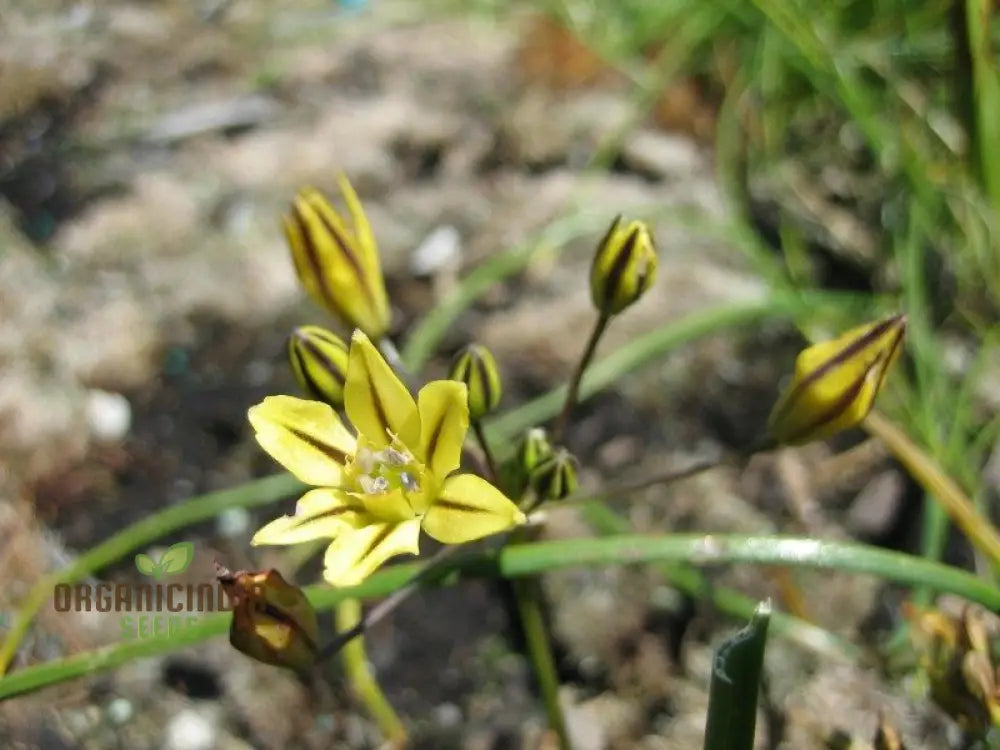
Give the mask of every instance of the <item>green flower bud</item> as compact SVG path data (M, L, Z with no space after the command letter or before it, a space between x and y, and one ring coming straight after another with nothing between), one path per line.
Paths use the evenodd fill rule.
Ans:
M572 494L578 487L577 462L574 456L564 449L560 449L539 463L530 473L529 482L539 499L552 500L560 500Z
M481 345L471 344L460 350L453 360L450 371L449 378L466 384L468 393L469 416L473 420L479 419L496 409L500 402L502 391L499 372L495 359L488 349Z
M288 338L287 347L288 358L295 377L299 385L311 398L328 403L336 409L343 405L343 395L347 372L348 360L348 346L340 337L319 326L309 325L296 328Z
M530 475L538 465L553 455L554 450L549 441L544 428L536 427L528 430L518 445L516 453L516 459L520 467L526 475Z
M618 314L638 300L654 282L657 269L657 256L651 231L646 223L635 220L625 223L622 216L618 216L599 245L592 264L590 280L593 303L599 311L606 315Z
M234 606L230 632L230 642L233 647L254 659L265 663L285 667L304 674L316 662L318 630L315 613L301 589L285 581L277 570L232 572L220 567L218 571L218 578Z
M810 346L798 355L792 380L777 402L769 418L769 432L779 444L800 444L827 437L858 424L868 415L883 384L888 370L899 355L906 327L905 315L896 315L881 321L857 327L835 339Z

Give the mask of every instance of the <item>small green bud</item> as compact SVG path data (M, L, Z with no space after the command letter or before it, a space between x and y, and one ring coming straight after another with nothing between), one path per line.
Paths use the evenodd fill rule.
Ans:
M593 303L600 312L607 315L618 314L638 300L654 282L657 269L657 257L651 230L645 222L635 220L625 223L623 216L618 216L599 245L592 264L590 282Z
M290 364L299 386L312 398L327 403L336 408L343 406L343 396L348 364L348 346L340 337L319 326L307 325L296 328L288 338L287 349Z
M517 462L526 475L530 475L539 464L553 455L553 450L544 428L536 427L528 430L518 445L516 455Z
M574 456L564 449L560 449L539 463L531 472L529 478L530 485L534 490L538 498L548 500L560 500L572 494L578 487L577 462Z
M472 420L477 420L496 409L499 404L502 393L499 371L494 357L486 347L476 344L470 344L459 351L453 360L450 371L449 378L466 384L468 392L469 415Z

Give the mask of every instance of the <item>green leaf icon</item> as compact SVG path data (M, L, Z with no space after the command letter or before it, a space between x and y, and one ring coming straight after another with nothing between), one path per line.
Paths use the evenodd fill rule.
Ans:
M194 546L192 542L179 542L171 547L164 553L159 562L158 566L163 574L178 574L184 572L192 562L194 554Z
M148 576L155 575L158 566L152 558L145 554L140 553L135 556L136 566L140 573Z

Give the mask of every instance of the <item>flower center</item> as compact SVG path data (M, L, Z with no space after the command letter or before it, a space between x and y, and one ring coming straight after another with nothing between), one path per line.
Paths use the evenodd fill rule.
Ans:
M419 475L419 467L408 452L391 447L378 451L372 451L368 449L361 449L356 457L356 462L361 472L358 476L358 485L365 495L382 495L397 489L409 493L418 492L420 488Z

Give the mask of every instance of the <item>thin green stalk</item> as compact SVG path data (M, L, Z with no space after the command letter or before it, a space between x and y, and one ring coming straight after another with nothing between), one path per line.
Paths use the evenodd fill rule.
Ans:
M384 737L394 743L403 743L406 739L406 731L401 721L380 687L371 669L366 651L364 638L362 634L345 645L341 653L342 662L353 691L377 724ZM339 631L343 631L353 628L362 620L362 607L359 599L349 598L341 601L336 607L336 624Z
M497 484L499 477L497 466L491 449L484 431L481 420L472 420L472 427L477 441L484 455L490 480L495 484Z
M584 401L596 393L614 384L623 376L682 345L728 328L756 323L763 319L788 313L793 304L786 297L772 297L761 301L733 303L690 314L636 338L590 366L581 381L578 401ZM563 385L491 420L486 430L498 440L515 436L527 428L540 423L558 411L566 399L567 386Z
M571 750L568 732L558 693L559 686L558 676L548 631L541 608L542 594L538 578L533 576L513 581L514 593L531 663L538 680L549 725L556 735L561 750Z
M0 674L6 671L38 611L51 596L55 585L61 583L72 583L118 561L127 554L176 530L216 516L223 511L233 508L246 508L269 503L294 493L305 486L289 474L279 474L244 484L238 487L197 496L147 517L115 534L77 558L65 568L43 577L30 590L19 610L14 624L0 649Z
M609 313L603 312L598 317L592 331L567 388L565 400L559 416L553 429L552 438L553 443L557 444L562 441L572 410L576 406L579 395L581 379L593 359L597 346L611 319Z
M506 546L502 549L455 556L434 580L438 583L452 583L465 576L521 577L574 566L667 563L697 566L747 563L768 566L802 567L868 575L910 586L924 585L943 593L951 593L1000 612L1000 590L968 572L913 556L856 543L825 541L807 537L694 534L663 535L619 535L600 538L558 540ZM227 631L230 619L228 612L205 615L199 622L174 634L124 642L18 670L0 679L0 700L70 679L114 668L135 659L158 655L202 642ZM383 597L405 587L422 568L420 562L385 567L357 587L338 589L319 584L305 590L316 610L329 610L345 598L369 599Z

